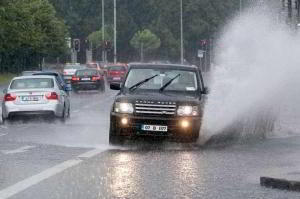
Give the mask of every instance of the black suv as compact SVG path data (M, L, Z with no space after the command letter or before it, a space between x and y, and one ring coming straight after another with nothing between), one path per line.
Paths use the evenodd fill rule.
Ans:
M111 112L110 121L109 140L110 144L121 144L126 138L133 138L137 136L162 136L174 138L176 141L193 142L198 139L202 119L204 103L205 99L204 95L207 94L207 89L204 85L203 77L200 70L195 66L178 65L168 64L143 64L130 64L129 69L123 84L111 84L110 87L113 90L120 90L115 99Z

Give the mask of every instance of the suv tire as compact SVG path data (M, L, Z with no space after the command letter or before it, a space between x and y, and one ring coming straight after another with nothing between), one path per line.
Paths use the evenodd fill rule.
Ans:
M124 143L125 139L125 137L118 135L117 132L116 125L114 121L112 121L110 122L109 135L109 144L112 145L122 145Z

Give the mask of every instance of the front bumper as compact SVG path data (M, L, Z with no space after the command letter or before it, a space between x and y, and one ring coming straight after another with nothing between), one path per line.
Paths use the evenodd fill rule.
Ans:
M128 136L142 135L151 136L164 136L168 137L179 136L188 136L196 132L198 133L200 129L201 123L201 117L184 117L176 116L172 117L154 116L140 116L124 114L116 113L111 113L111 124L115 124L116 133L117 135ZM167 132L161 132L145 131L141 129L142 125L152 125L167 126L168 129ZM124 125L121 121L123 118L127 118L128 124ZM182 121L188 122L188 127L182 127Z
M9 117L10 116L16 115L20 115L45 114L52 114L56 116L61 116L63 108L58 102L54 101L50 101L49 103L45 104L33 104L21 105L17 105L12 102L6 102L2 104L2 112L3 116L5 119Z

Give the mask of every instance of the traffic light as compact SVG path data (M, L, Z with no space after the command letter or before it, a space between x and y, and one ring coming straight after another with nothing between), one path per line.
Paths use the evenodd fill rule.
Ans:
M202 50L206 49L207 47L207 42L208 44L207 40L203 39L205 40L200 40L200 46Z
M103 42L103 46L104 50L109 51L111 50L112 46L111 47L111 42L106 40L106 41Z
M74 41L74 47L75 51L80 52L80 39L76 39L72 40Z

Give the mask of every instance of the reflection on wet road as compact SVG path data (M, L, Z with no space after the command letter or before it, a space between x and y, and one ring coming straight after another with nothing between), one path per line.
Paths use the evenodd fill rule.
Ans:
M171 143L159 140L140 140L136 142L129 143L123 147L109 147L108 142L109 113L115 92L109 91L104 93L92 92L83 92L76 94L72 94L72 107L71 118L64 123L58 120L53 121L45 119L15 120L0 127L0 198L45 198L176 198L279 198L299 198L299 193L280 191L259 187L259 177L290 168L295 169L299 163L300 137L263 140L255 140L250 143L227 145L226 147L200 146L196 144L185 144Z

